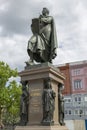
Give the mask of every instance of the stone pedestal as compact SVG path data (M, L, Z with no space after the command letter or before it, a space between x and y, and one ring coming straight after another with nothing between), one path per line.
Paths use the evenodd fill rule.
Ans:
M25 67L25 70L19 73L20 77L21 77L21 81L28 81L29 91L29 102L28 117L28 121L27 125L29 126L20 126L16 127L16 130L45 130L45 129L48 130L54 129L61 130L66 130L68 129L64 126L60 126L59 122L59 118L58 101L58 85L59 83L64 84L63 82L64 82L65 77L61 73L58 68L55 67L49 63L42 63L44 64L39 64L27 67ZM54 125L52 126L41 126L41 124L43 117L43 110L42 95L44 87L44 80L48 78L50 78L51 79L52 91L53 89L56 94L55 103L55 108L53 120L54 120Z
M15 130L67 130L69 129L65 126L61 126L55 125L53 126L17 126Z

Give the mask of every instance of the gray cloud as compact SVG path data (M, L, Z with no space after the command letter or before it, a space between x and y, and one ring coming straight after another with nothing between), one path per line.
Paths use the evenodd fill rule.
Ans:
M13 1L10 0L9 4L8 5L6 12L4 12L0 13L0 26L2 26L3 27L2 36L6 36L6 35L10 36L11 34L11 36L15 34L19 34L28 35L30 33L30 29L31 19L34 17L38 17L41 11L42 7L45 3L43 0L44 4L40 2L39 3L33 0L32 1L26 0L26 2L23 0L18 0L16 3L15 0L11 0Z

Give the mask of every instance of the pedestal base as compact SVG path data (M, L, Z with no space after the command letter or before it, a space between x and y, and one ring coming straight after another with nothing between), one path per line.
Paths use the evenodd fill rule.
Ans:
M21 77L21 81L23 82L27 82L27 85L30 87L28 88L29 94L29 106L27 114L28 112L28 120L27 124L31 126L36 125L41 125L41 123L43 119L44 115L43 117L44 112L43 107L43 101L42 99L43 93L46 88L45 88L47 83L46 83L47 81L45 80L50 79L51 89L53 90L49 90L52 92L50 93L54 92L56 96L55 97L55 102L53 101L55 106L53 109L53 106L51 106L53 110L55 108L55 111L51 110L54 112L53 115L52 115L52 111L51 113L51 117L52 116L53 116L51 120L55 121L53 122L43 122L44 127L45 126L54 124L54 125L59 124L59 102L58 97L59 89L58 85L61 83L62 85L64 82L65 77L64 76L59 70L59 69L49 63L43 63L41 64L40 64L29 66L23 71L20 72L19 75ZM45 118L51 118L49 117L47 117L47 114Z
M69 129L65 126L60 126L57 125L53 126L18 126L14 129L17 130L67 130Z

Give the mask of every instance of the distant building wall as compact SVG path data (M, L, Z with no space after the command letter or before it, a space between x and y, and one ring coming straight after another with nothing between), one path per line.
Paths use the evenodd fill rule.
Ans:
M87 121L83 120L65 120L66 126L67 126L69 130L87 130L86 127L86 125ZM86 123L85 124L85 122L86 122Z
M63 92L64 95L67 95L77 93L86 93L87 91L87 61L84 61L80 62L76 62L63 64L58 66L58 67L63 74L64 74L66 79L65 78L64 84L65 88Z
M83 119L87 119L87 94L74 94L70 95L64 96L65 100L64 104L64 108L65 112L64 111L65 115L65 119L68 120L72 120L76 119L80 120Z
M61 65L58 67L63 74L64 74L66 78L64 82L64 84L65 88L63 92L65 99L64 107L65 113L64 111L65 115L65 120L86 120L87 118L87 61L83 61L81 62L77 62L69 63Z
M86 75L87 69L87 63L83 62L78 63L80 62L77 63L76 65L75 63L69 64L70 72L70 78L72 91L73 95L75 93L86 93L87 91L87 73Z
M70 74L69 70L70 72L69 65L70 64L66 64L62 65L58 66L58 67L63 74L64 74L65 78L64 84L65 88L64 87L63 93L64 95L71 94L71 89L70 78Z

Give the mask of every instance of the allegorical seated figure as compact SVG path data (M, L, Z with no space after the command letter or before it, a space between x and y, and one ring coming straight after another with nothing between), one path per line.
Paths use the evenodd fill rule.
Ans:
M28 44L27 50L29 57L30 55L30 59L27 63L27 64L32 65L34 64L34 59L37 62L43 63L44 62L50 62L51 64L53 58L54 59L56 57L57 53L56 54L57 44L57 39L55 27L54 20L52 16L49 16L49 10L47 8L43 8L42 13L39 17L39 18L32 19L32 23L31 27L33 34L33 36L29 39Z

